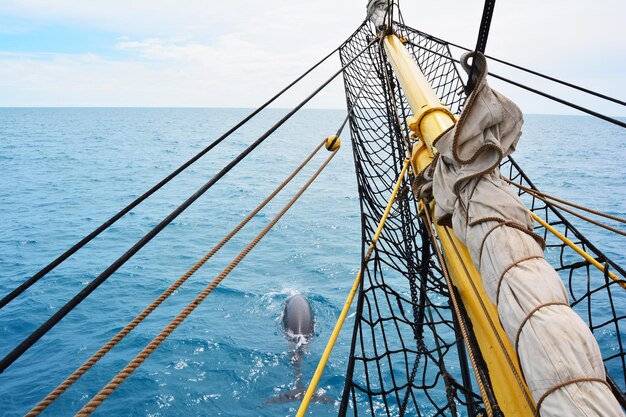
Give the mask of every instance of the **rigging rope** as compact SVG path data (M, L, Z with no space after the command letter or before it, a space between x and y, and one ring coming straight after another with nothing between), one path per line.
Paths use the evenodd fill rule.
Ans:
M529 194L543 202L551 205L561 210L571 214L587 222L617 234L624 236L626 236L626 232L624 232L616 228L600 222L583 215L579 213L553 201L551 201L543 197L539 194L536 194L531 191L528 191Z
M209 145L175 170L162 180L117 213L82 239L50 263L21 284L0 300L0 309L5 306L80 249L112 225L118 220L194 163L215 147L273 102L320 65L337 52L340 47L339 46L315 64L293 81L276 94Z
M350 308L356 293L360 285L363 266L368 263L374 251L381 233L403 181L407 170L410 164L410 160L406 159L383 214L380 220L376 231L373 237L366 254L362 261L362 266L357 274L351 289L328 342L320 359L313 377L307 389L300 406L296 414L297 417L303 417L309 405L337 339Z
M170 223L176 218L218 181L307 103L348 67L377 40L375 38L364 48L307 97L242 152L205 184L142 238L103 272L86 286L44 323L17 346L0 361L0 374L41 338L100 285Z
M616 281L621 287L626 289L626 280L619 277L610 271L606 271L605 266L600 263L590 255L561 233L533 212L531 212L532 218L541 224L545 228L580 255L587 261L606 274L614 281Z
M88 416L95 411L97 407L103 403L148 357L189 315L198 306L205 300L208 295L212 292L260 241L292 206L319 175L329 163L336 154L339 149L337 147L311 177L294 196L264 228L222 271L213 281L204 288L202 292L177 315L160 333L103 388L75 415L81 417Z
M502 414L497 404L492 404L487 394L482 375L476 361L476 356L472 346L469 341L468 332L465 321L461 315L459 303L444 259L440 249L437 243L437 239L434 232L429 211L430 209L428 204L422 200L424 208L424 220L430 239L430 243L435 251L444 275L453 309L461 332L463 341L468 352L470 362L472 366L487 415L490 417L494 417L494 405L496 408L496 413Z
M487 72L488 75L495 78L515 86L526 90L564 105L575 109L601 119L621 127L626 128L626 123L619 120L570 102L544 92L525 85L502 76L496 74L492 72ZM456 59L425 47L421 45L413 43L412 41L407 41L408 44L429 52L440 57L451 61L460 64L460 61Z
M201 267L231 239L283 189L310 161L325 144L328 150L333 151L341 145L337 142L352 113L353 105L334 135L322 141L296 169L263 201L253 210L215 246L208 252L181 277L166 290L142 312L110 340L80 367L50 393L28 413L25 417L33 417L38 415L43 411L62 394L118 343L145 319L155 309ZM357 96L359 97L363 87ZM327 142L332 138L332 142Z
M137 326L196 272L226 244L288 184L310 161L326 142L322 141L296 169L269 195L236 226L218 243L197 262L191 268L160 295L128 324L114 336L75 371L26 414L26 417L33 417L40 414L105 355Z
M596 210L564 200L532 188L526 187L505 177L500 177L505 181L514 186L537 197L537 198L542 197L546 199L553 200L567 205L584 211L622 223L626 223L626 219Z

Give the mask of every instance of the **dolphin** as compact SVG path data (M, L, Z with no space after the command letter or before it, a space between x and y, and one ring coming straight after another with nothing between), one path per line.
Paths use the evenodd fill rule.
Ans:
M305 297L300 294L294 294L287 299L282 314L282 323L283 331L290 344L290 349L292 353L292 357L291 362L294 367L295 379L296 388L282 393L276 397L271 398L267 403L283 403L302 400L307 388L302 386L302 372L301 367L302 359L306 352L306 346L311 340L314 334L314 317L310 305ZM328 403L334 401L323 395L316 394L313 401Z
M289 341L294 345L293 347L296 352L307 343L311 340L314 330L314 318L308 301L300 294L291 295L286 301L282 314L282 320L283 330Z

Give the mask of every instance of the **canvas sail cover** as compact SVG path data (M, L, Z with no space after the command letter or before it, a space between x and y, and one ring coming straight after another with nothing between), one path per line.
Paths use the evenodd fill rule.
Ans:
M501 323L516 350L525 379L542 416L579 416L596 417L625 416L606 382L605 370L598 344L586 324L569 306L567 292L558 274L543 257L543 240L533 233L533 221L529 211L512 189L500 176L499 165L503 157L512 153L520 137L523 120L520 109L512 102L491 88L486 82L486 65L484 56L477 54L478 79L456 126L442 135L434 144L440 155L423 175L420 190L434 193L435 217L439 223L452 225L454 232L468 247L473 261L480 273L486 293L497 307ZM467 70L467 55L462 60Z

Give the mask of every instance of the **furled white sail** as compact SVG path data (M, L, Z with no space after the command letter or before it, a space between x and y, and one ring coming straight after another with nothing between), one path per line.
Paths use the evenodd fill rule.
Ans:
M515 104L494 90L485 82L486 64L483 55L477 55L478 81L456 126L440 137L435 143L439 156L431 168L433 194L436 202L435 215L439 222L451 222L454 232L467 245L475 265L481 274L484 287L489 297L497 306L501 322L518 354L525 379L542 416L563 416L610 417L624 416L623 411L607 385L605 371L599 347L588 327L570 307L566 290L558 274L543 257L543 241L533 233L533 222L528 210L511 188L500 177L498 166L503 157L513 152L521 134L522 114Z

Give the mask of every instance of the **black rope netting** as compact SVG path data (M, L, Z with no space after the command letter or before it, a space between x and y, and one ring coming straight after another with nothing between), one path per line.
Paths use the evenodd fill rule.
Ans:
M383 230L372 258L364 265L343 397L339 414L436 416L443 415L476 415L482 404L450 304L448 290L439 264L432 250L410 189L410 177L405 177L403 190ZM412 113L379 44L375 43L345 71L344 78L348 108L354 108L350 123L358 186L361 199L363 254L367 250L402 167L410 134L405 121ZM559 240L537 225L548 244L546 257L560 273L569 291L573 308L587 323L600 343L606 367L616 394L623 396L626 380L625 354L623 349L626 291L607 275L610 270L624 277L624 271L593 246L554 208L525 194L523 198L531 210L557 228L606 267L604 273L592 266ZM464 84L454 63L448 43L397 23L394 28L443 103L455 114L459 114L465 101ZM342 63L347 62L375 38L371 28L365 23L340 49ZM533 186L511 158L502 164L502 173L527 186ZM363 91L357 99L356 92L362 87Z
M480 399L466 361L464 348L454 321L446 285L440 268L432 253L426 231L417 219L417 208L409 189L410 180L406 177L401 195L386 223L373 256L363 268L363 279L358 303L351 355L340 415L346 414L349 407L354 414L431 416L456 414L469 415L480 408ZM355 108L350 121L358 185L361 198L364 251L369 246L405 159L408 130L404 121L410 114L408 105L378 44L374 44L344 74L348 108ZM460 112L464 96L458 94L462 84L456 69L450 62L417 48L409 48L418 58L421 68L444 102L456 112ZM342 62L346 62L374 38L368 26L364 25L340 50ZM415 43L426 42L428 47L449 54L447 47L403 29L401 34ZM356 92L364 85L360 98L355 101Z
M612 390L622 405L626 408L626 354L623 347L626 342L626 288L626 282L614 280L609 276L609 272L613 272L619 277L626 277L624 269L610 259L588 240L562 213L552 206L520 189L519 194L527 207L539 217L552 226L576 245L589 254L605 268L604 273L539 224L535 224L535 231L546 240L545 257L559 273L567 288L572 308L587 324L598 341L600 347ZM513 158L508 158L500 167L502 175L525 187L537 189Z

